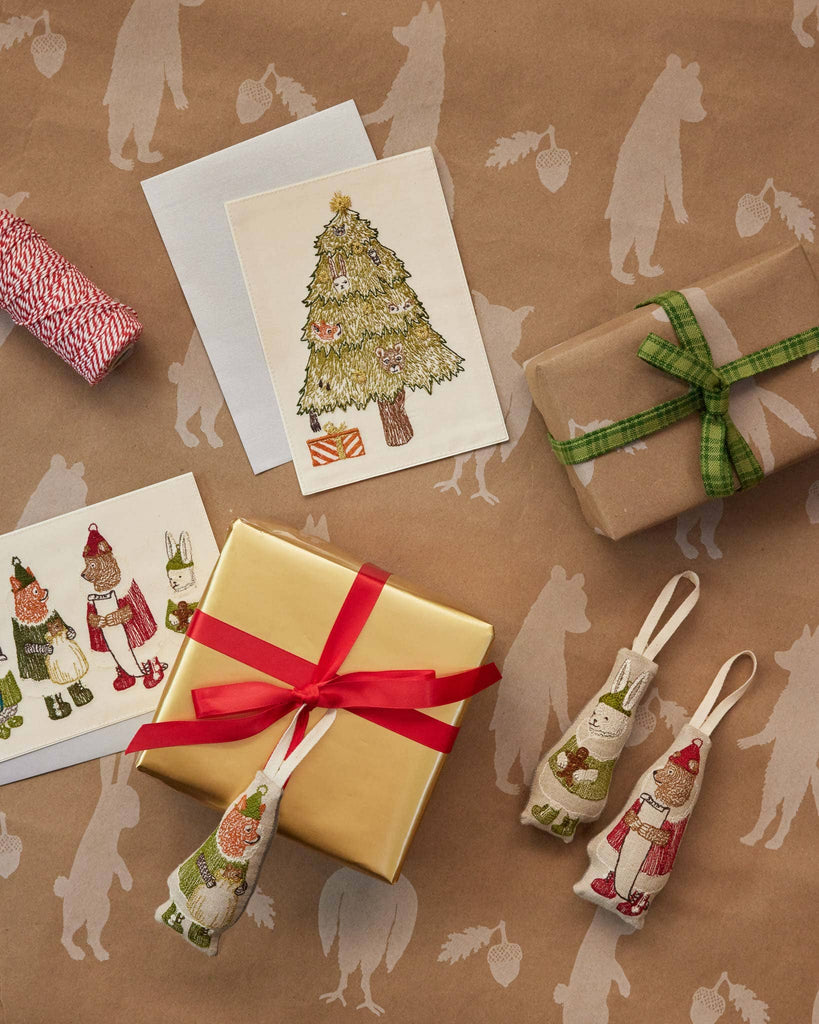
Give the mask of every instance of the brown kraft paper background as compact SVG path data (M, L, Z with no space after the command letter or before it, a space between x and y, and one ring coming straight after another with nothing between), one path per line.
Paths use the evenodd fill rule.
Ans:
M65 63L50 79L33 64L28 37L0 50L3 137L0 191L95 282L137 308L146 330L134 356L94 392L22 329L0 333L2 530L193 470L219 540L237 515L304 525L494 625L504 682L473 700L396 886L388 887L287 840L277 841L260 877L263 900L230 932L216 961L200 956L152 920L169 872L214 828L215 812L116 761L101 766L121 781L102 784L96 762L9 786L0 795L7 831L22 843L0 845L0 1020L7 1024L185 1021L364 1021L379 1006L390 1021L527 1021L566 1024L742 1022L737 1001L754 997L751 1020L811 1024L819 983L815 971L817 725L819 458L793 466L739 499L714 504L614 545L584 523L566 473L548 451L544 424L528 405L522 364L540 351L622 313L663 288L689 283L795 239L775 208L757 233L740 238L734 220L738 199L772 181L813 211L817 206L819 48L799 45L791 0L664 5L632 0L613 8L592 4L407 2L309 5L209 0L196 7L163 0L59 1L48 6L52 33L66 38ZM354 96L380 156L434 144L451 179L456 233L512 439L509 444L303 499L289 464L254 479L215 384L138 180L291 120L278 94L252 124L236 118L236 91L272 63L325 107ZM749 645L760 655L759 679L715 733L706 782L671 880L641 930L631 936L570 891L587 864L582 838L567 847L518 824L526 774L603 679L618 648L630 643L660 588L673 573L692 566L703 576L703 600L667 649L647 702L656 726L621 757L606 812L613 818L639 772L666 748L726 657ZM122 170L109 162L107 90L118 33L134 5L138 45L120 49L123 75L159 162ZM664 274L627 285L611 277L609 201L620 147L625 191L617 211L614 258L635 236ZM495 140L534 131L537 150L501 167L487 165ZM178 19L185 104L158 81L159 68L175 69L172 42ZM470 929L478 949L462 960L437 959L449 935ZM797 0L796 28L805 42L819 33L809 5ZM551 124L572 166L559 154L537 162ZM682 202L661 203L682 172ZM4 8L2 24L40 8ZM0 623L0 644L11 649L10 623ZM344 989L345 1004L318 998Z

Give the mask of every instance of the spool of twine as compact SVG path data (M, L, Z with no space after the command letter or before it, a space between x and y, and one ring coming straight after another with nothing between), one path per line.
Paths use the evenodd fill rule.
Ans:
M130 353L143 328L133 309L107 295L66 259L52 248L25 220L6 210L0 210L0 305L17 325L25 327L44 344L58 355L91 385L97 384Z

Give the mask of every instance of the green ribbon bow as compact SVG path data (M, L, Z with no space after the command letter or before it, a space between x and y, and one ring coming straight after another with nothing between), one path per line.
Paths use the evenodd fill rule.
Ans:
M686 298L678 291L668 291L637 305L659 304L668 316L679 344L675 345L650 332L637 351L640 358L691 386L685 395L659 404L650 409L572 439L560 441L550 436L551 445L559 461L567 465L575 465L598 457L661 430L695 412L701 412L702 424L700 466L706 493L709 497L723 497L732 494L736 488L733 472L738 479L740 489L750 488L763 478L763 471L750 447L729 416L729 397L731 384L819 351L819 325L716 368L708 344Z

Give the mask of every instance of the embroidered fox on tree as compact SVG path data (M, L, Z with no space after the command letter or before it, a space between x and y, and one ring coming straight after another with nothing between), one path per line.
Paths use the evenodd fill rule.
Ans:
M431 325L426 310L408 281L410 275L398 255L378 241L378 232L351 207L351 198L336 192L329 203L334 216L314 242L319 258L304 301L309 313L301 336L309 349L305 380L300 392L297 412L309 415L312 431L321 431L320 416L352 405L362 411L371 401L377 401L387 446L400 446L412 440L413 429L405 408L406 389L423 389L431 394L432 386L450 380L463 370L464 358L453 351Z

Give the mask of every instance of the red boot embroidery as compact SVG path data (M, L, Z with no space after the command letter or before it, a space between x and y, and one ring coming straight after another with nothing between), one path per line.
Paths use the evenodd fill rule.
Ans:
M121 691L129 688L135 685L136 681L136 678L128 674L117 664L117 675L113 683L113 686L116 691Z
M155 657L142 665L143 670L145 674L143 678L143 683L146 688L152 688L159 684L164 678L164 673L167 668L167 664L159 661L158 657Z
M625 916L638 917L649 907L649 895L638 891L634 891L628 900L618 904L616 909Z
M596 893L608 899L616 898L617 894L614 882L614 872L612 871L607 874L606 879L600 878L592 880L591 887Z

